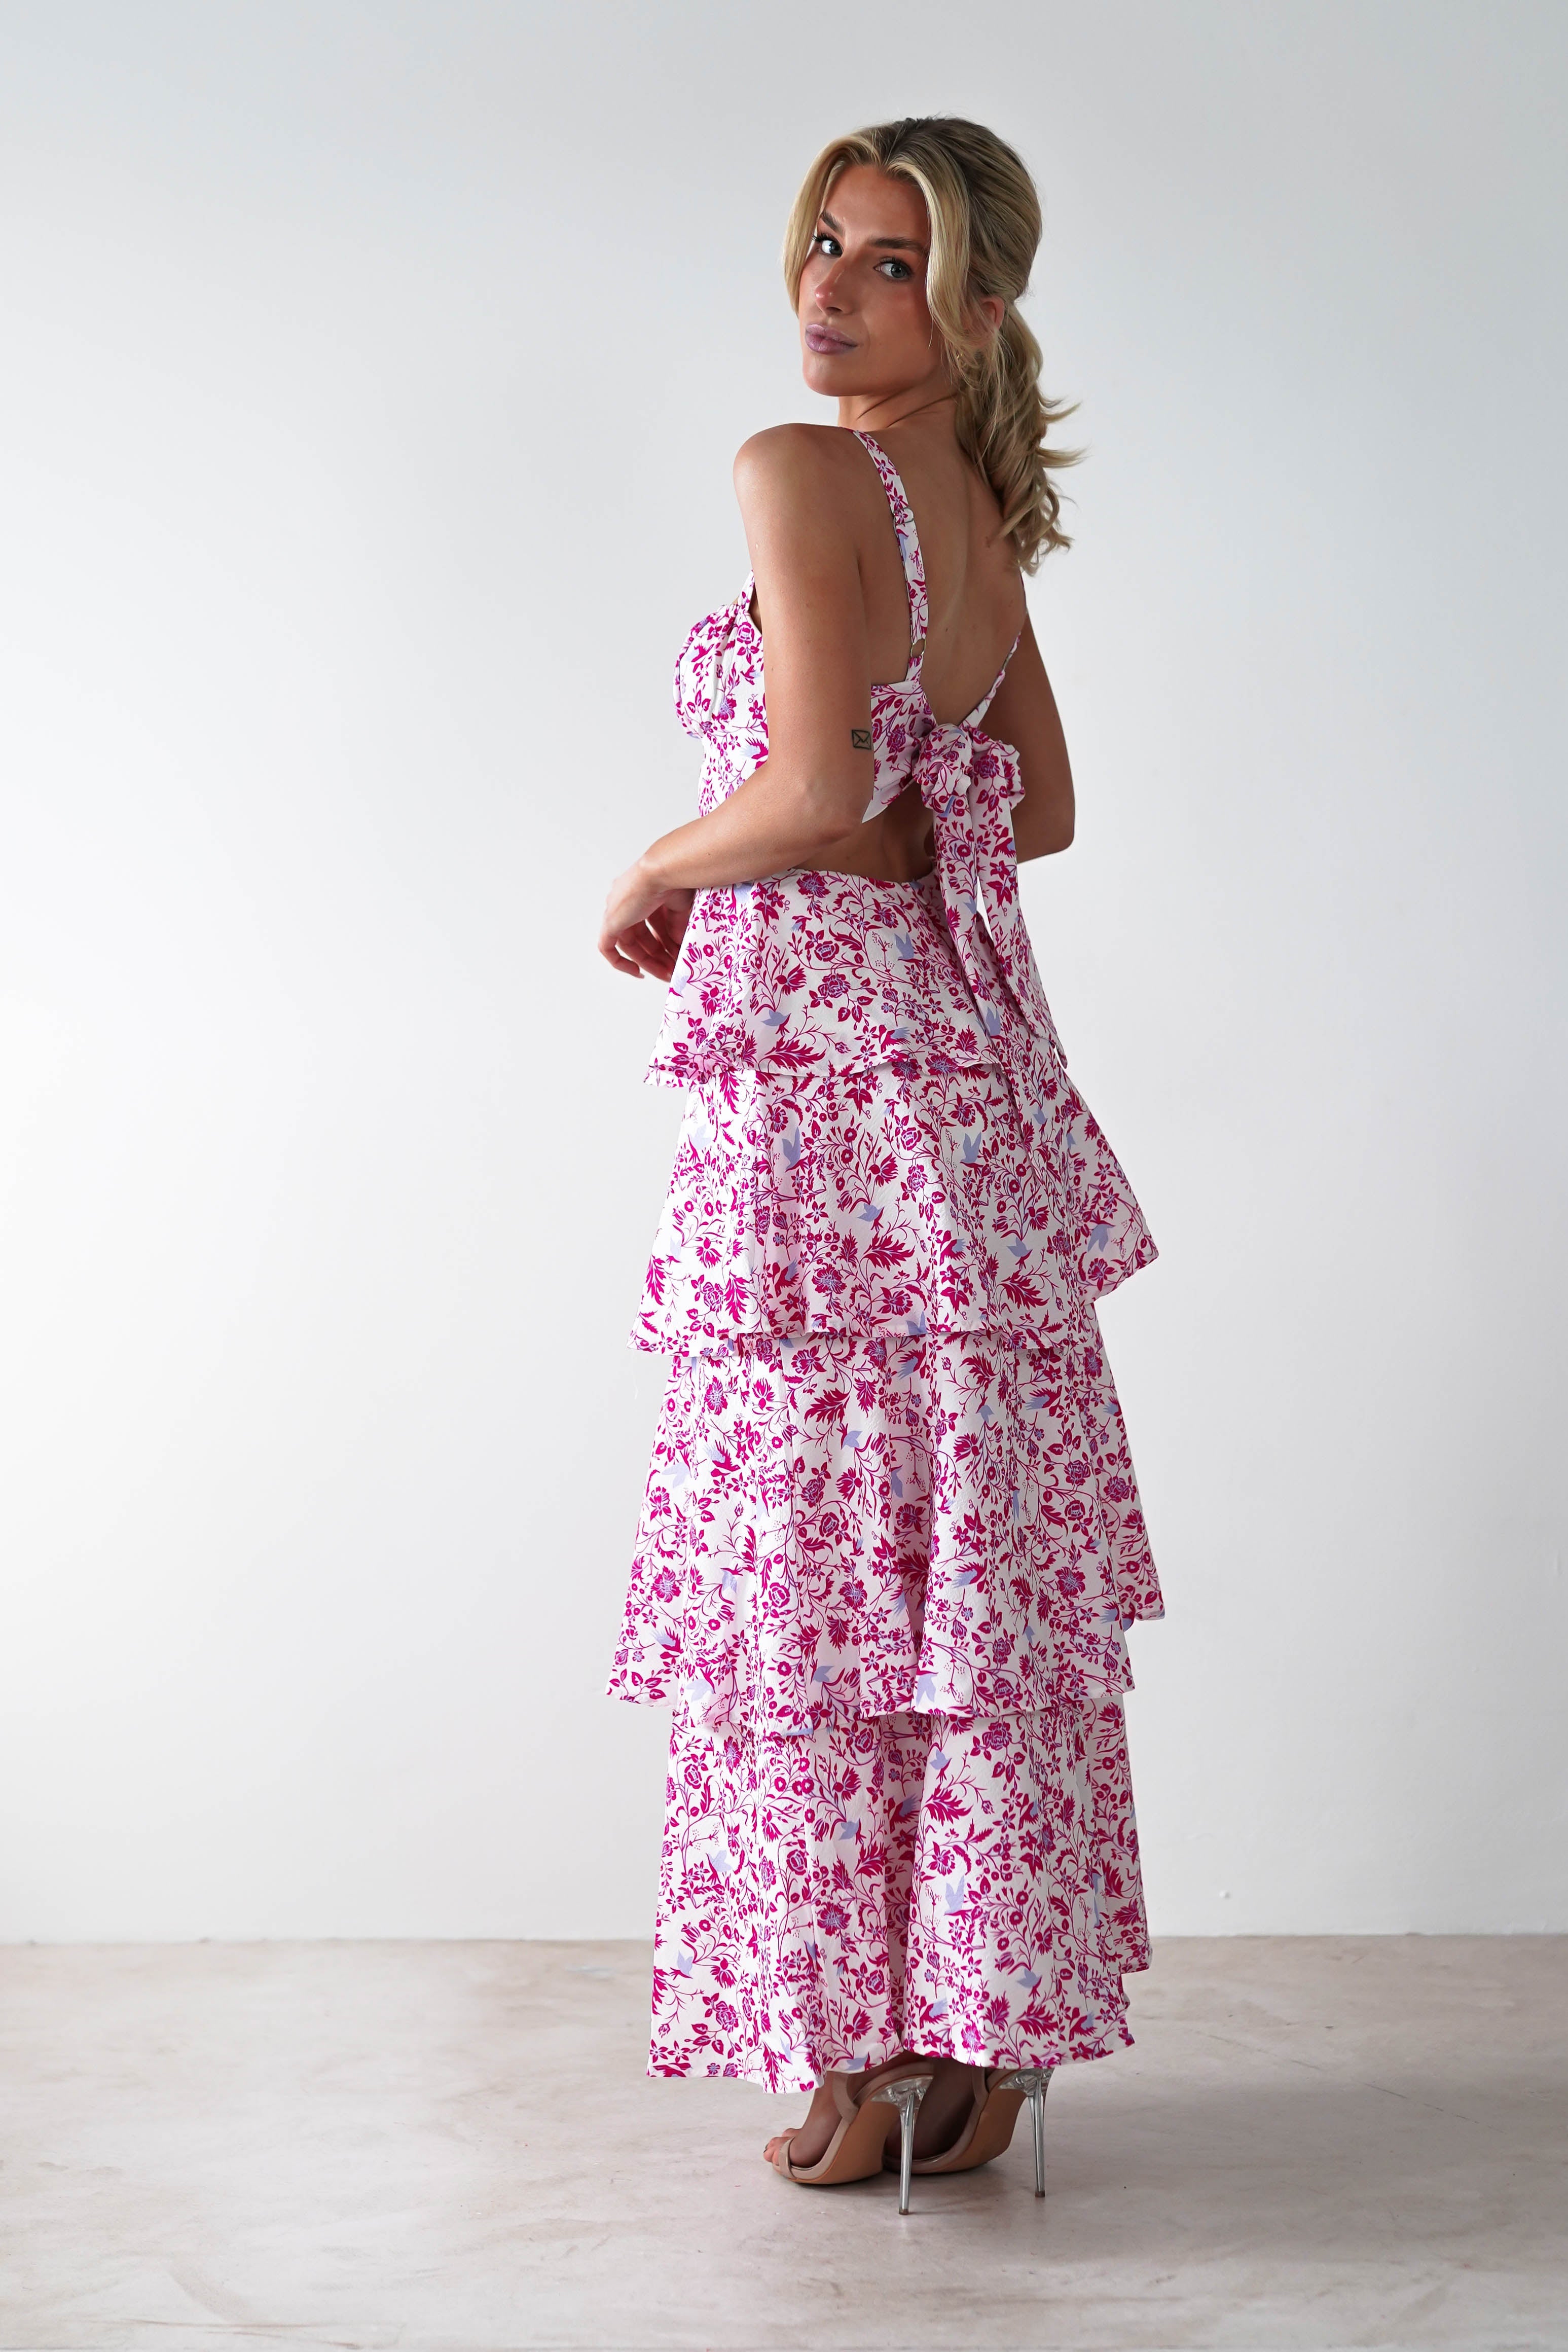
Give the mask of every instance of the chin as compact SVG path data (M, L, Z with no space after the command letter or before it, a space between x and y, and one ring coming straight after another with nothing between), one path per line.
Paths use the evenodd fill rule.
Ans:
M802 374L808 388L817 393L834 397L854 393L863 388L855 381L854 354L831 355L802 350Z

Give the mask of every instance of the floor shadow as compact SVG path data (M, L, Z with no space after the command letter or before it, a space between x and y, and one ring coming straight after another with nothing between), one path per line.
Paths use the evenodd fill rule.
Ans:
M1050 2112L1049 2197L1060 2212L1071 2211L1075 2251L1082 2256L1124 2254L1131 2227L1148 2255L1252 2252L1281 2255L1331 2252L1345 2260L1457 2249L1459 2240L1483 2238L1493 2255L1506 2243L1517 2262L1561 2267L1565 2258L1562 2215L1568 2207L1568 2084L1554 2079L1397 2074L1384 2081L1328 2079L1305 2071L1268 2080L1152 2089L1103 2102L1073 2099L1070 2084ZM1020 2143L996 2167L950 2186L965 2199L996 2201L1030 2183L1030 2159Z

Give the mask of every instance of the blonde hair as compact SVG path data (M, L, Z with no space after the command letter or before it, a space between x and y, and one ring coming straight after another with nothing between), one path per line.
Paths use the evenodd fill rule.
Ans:
M1025 572L1033 572L1044 553L1071 542L1059 526L1060 495L1051 476L1082 454L1045 447L1046 434L1071 407L1051 403L1040 392L1041 349L1016 307L1027 286L1042 225L1038 191L1018 154L988 129L958 117L909 118L845 134L825 147L806 175L789 218L782 259L792 304L829 191L842 170L860 163L909 181L925 199L932 236L925 289L933 322L941 335L957 393L956 431L960 445L986 475L1002 509L1002 525ZM977 340L970 321L977 297L999 297L1006 306L998 331Z

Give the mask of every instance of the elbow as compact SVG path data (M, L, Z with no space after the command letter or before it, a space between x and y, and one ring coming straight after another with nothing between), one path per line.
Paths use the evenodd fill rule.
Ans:
M823 782L802 795L790 830L805 853L815 854L844 840L862 823L872 790L859 778L846 787L842 782Z
M1025 838L1016 843L1018 859L1020 864L1040 856L1061 854L1072 845L1075 833L1074 813L1070 809L1045 824L1030 828Z
M1071 845L1075 835L1076 806L1075 796L1070 777L1048 818L1046 828L1045 854L1059 854Z
M821 823L802 825L793 829L794 843L799 854L796 862L805 864L845 841L856 830L856 820L847 822Z

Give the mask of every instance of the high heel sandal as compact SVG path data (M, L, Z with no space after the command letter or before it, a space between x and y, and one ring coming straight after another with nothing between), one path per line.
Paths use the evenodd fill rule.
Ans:
M782 2177L799 2185L835 2186L873 2177L883 2169L892 2122L884 2109L896 2107L900 2123L900 2213L908 2213L915 2112L934 2074L930 2064L909 2060L894 2065L856 2095L850 2088L850 2079L835 2074L829 2078L841 2120L827 2150L815 2165L795 2167L789 2153L794 2133L783 2137L772 2161Z
M1009 2147L1018 2116L1026 2099L1031 2110L1036 2198L1045 2196L1044 2100L1053 2068L968 2068L973 2105L956 2139L938 2155L914 2159L913 2173L923 2176L965 2171L994 2159Z

